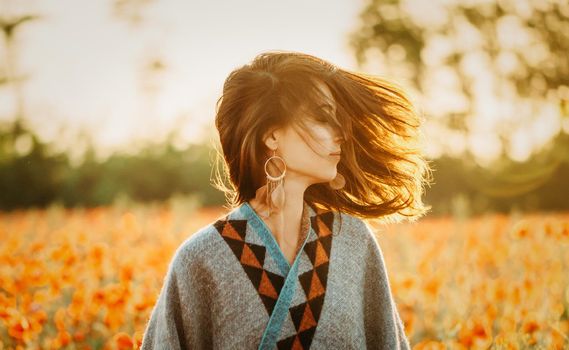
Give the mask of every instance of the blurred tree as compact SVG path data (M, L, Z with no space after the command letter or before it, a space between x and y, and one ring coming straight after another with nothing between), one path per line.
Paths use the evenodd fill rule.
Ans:
M569 117L568 108L562 108L569 100L569 60L566 55L569 50L569 1L518 0L472 1L445 1L393 0L389 1L369 0L360 15L361 24L350 36L350 44L354 51L359 65L363 66L375 59L386 72L409 82L425 99L425 110L450 132L466 137L473 127L482 122L482 116L488 121L501 121L492 132L501 141L503 148L511 147L512 132L536 119L545 117L543 108L546 101L558 107L558 115ZM550 128L560 120L542 119ZM439 104L433 103L438 98Z
M117 197L122 196L140 202L163 201L168 199L175 195L197 195L202 205L219 205L223 203L224 198L221 192L214 189L210 184L209 178L210 174L211 150L206 144L192 144L182 149L176 149L170 136L166 141L156 144L148 144L133 154L115 153L103 161L96 161L92 144L83 162L77 167L71 171L64 185L62 196L63 201L66 206L86 205L107 205L112 203Z
M22 120L18 119L6 127L0 128L0 209L10 209L24 207L45 206L56 200L59 195L68 167L68 160L66 154L53 152L48 144L43 142L29 129L24 125Z
M483 203L479 209L505 210L514 204L527 209L531 207L568 208L560 196L559 179L566 178L569 155L567 151L567 136L569 132L569 20L569 2L530 0L526 1L508 0L441 1L395 0L387 1L369 0L360 14L360 26L350 34L350 42L360 68L372 63L379 64L382 71L404 81L423 98L422 106L429 116L427 122L439 129L440 134L449 137L433 138L431 142L446 142L457 137L468 145L468 138L477 133L483 137L478 143L486 146L494 140L500 144L501 152L493 162L484 162L484 168L475 163L480 162L472 148L467 148L459 156L463 159L439 158L434 165L439 168L437 183L428 197L439 203L447 203L458 194L466 194L472 203ZM530 150L522 162L511 159L514 147L521 145ZM531 135L550 133L552 138L548 144L534 145Z
M553 101L560 111L562 131L523 162L514 161L504 154L486 168L478 166L472 153L466 152L459 158L444 156L433 160L435 182L426 195L426 202L433 205L432 214L470 213L477 214L488 210L507 211L514 207L524 210L569 210L569 185L569 96L567 60L564 53L567 48L567 28L568 6L560 3L526 3L501 0L497 2L448 3L409 1L372 2L362 13L362 29L351 37L360 65L371 58L386 62L385 67L400 78L409 77L415 87L430 100L430 93L438 91L449 76L456 76L463 99L444 90L443 106L452 105L446 109L428 104L434 122L466 136L480 112L480 79L485 80L473 67L479 64L494 77L489 93L503 99L505 104L516 105L516 101L530 101L537 106ZM20 86L26 77L17 72L15 50L8 50L4 69L0 73L0 84L12 89L19 106L13 121L0 126L0 210L41 206L57 201L69 206L91 206L112 204L119 196L139 201L161 201L179 195L197 195L203 205L222 205L225 201L224 195L210 184L214 148L205 144L180 146L179 128L175 128L166 139L154 144L148 143L128 154L117 152L105 159L97 159L94 145L88 137L82 136L86 151L78 162L70 162L69 153L56 153L51 144L45 143L25 124L24 100ZM159 91L158 78L167 71L168 65L153 51L142 77L151 94ZM113 3L120 18L139 23L143 19L141 10L155 0L117 0ZM0 16L0 23L7 48L14 48L15 29L38 17L33 15L10 17ZM496 130L506 142L517 123L523 125L516 110L490 109L490 119L499 119L501 113L510 114L501 129ZM545 115L530 107L528 113L538 118ZM142 107L153 115L151 104ZM75 143L74 147L83 150L82 143Z
M0 86L5 84L10 86L13 92L16 103L16 118L23 118L24 114L24 95L21 85L27 77L19 74L16 65L18 61L15 42L16 31L23 25L29 22L40 18L40 16L28 14L25 15L14 16L0 15L0 29L1 30L5 48L4 67L3 76L0 77Z

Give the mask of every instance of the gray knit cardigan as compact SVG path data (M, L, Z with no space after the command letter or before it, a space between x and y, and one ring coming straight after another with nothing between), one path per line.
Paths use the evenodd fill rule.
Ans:
M156 303L147 322L141 349L366 349L411 349L390 288L386 267L381 249L369 226L361 219L345 213L314 208L304 201L301 229L295 260L291 266L268 227L247 201L212 223L201 228L178 247L171 261Z

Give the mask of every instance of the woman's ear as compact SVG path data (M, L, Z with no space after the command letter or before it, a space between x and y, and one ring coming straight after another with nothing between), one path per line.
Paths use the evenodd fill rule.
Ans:
M263 137L263 141L266 146L271 150L276 150L278 147L278 143L280 135L280 129L278 128L273 127L266 132Z

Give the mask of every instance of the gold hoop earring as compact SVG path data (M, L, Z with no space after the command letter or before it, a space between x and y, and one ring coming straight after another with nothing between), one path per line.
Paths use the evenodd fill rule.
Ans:
M283 208L285 203L284 181L286 173L287 168L286 163L283 158L276 155L276 149L275 149L272 156L267 159L264 166L264 170L267 178L266 185L266 198L265 198L267 207L269 208L269 217L274 209L279 210ZM272 176L267 169L267 166L272 159L280 160L284 166L282 173L277 176ZM280 169L277 165L276 168Z

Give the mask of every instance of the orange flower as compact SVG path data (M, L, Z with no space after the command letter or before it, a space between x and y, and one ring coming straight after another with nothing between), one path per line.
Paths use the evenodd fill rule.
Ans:
M480 320L472 321L474 320L469 320L465 327L462 327L459 332L458 339L461 344L469 348L474 347L478 348L486 346L490 344L492 340L491 332L489 325L484 323Z
M501 332L499 333L498 333L494 340L496 345L501 349L508 350L519 350L518 341L514 339L506 333L505 332Z
M84 341L86 339L86 335L84 331L79 330L75 332L74 332L73 336L73 340L79 342Z
M21 341L27 342L31 339L30 334L30 329L29 324L26 318L19 316L19 317L11 319L8 331L8 333L11 337Z
M569 223L564 223L562 229L560 233L561 238L569 238Z
M135 348L138 349L141 347L144 334L143 331L136 331L133 335L133 337L132 338L135 345Z
M540 328L539 324L536 321L532 320L528 320L530 321L525 321L523 324L522 329L524 333L532 334L533 333L540 329Z
M415 282L414 278L410 277L405 279L401 282L401 287L405 289L409 289L413 287L415 283Z
M117 333L114 337L114 341L116 345L119 350L126 349L133 349L134 343L130 336L123 332L119 332L121 333Z
M440 280L433 276L429 278L428 278L424 284L424 289L427 293L433 297L436 297L438 293L440 285Z
M133 279L132 278L134 274L134 266L131 265L133 264L128 264L121 267L120 276L120 281L124 283L129 281Z
M62 346L66 346L70 344L71 340L72 339L70 333L64 330L60 330L58 334L57 339L58 343Z
M108 309L105 315L104 319L104 323L109 329L113 331L117 331L124 322L124 312Z
M63 331L66 329L65 320L67 316L66 313L66 309L64 308L59 308L56 312L54 318L54 322L56 327L59 331Z
M105 301L105 291L100 289L94 292L92 296L92 301L98 304L103 304Z
M208 209L196 211L189 219L166 207L145 208L144 215L112 207L81 210L50 209L49 217L43 210L0 213L0 329L7 336L0 341L0 349L23 349L30 346L48 349L58 349L68 346L79 349L91 349L87 342L100 344L103 349L140 348L147 320L157 297L172 254L188 233L218 217L225 211ZM416 342L415 349L488 349L491 344L510 350L534 346L563 350L569 330L569 322L565 319L569 297L569 286L566 278L569 255L566 245L569 240L569 214L563 213L558 216L529 214L513 223L510 216L488 214L457 225L452 217L425 218L420 225L404 224L389 226L396 234L378 235L389 269L394 293L398 299L398 308L408 336ZM183 227L172 228L175 222L183 223ZM543 290L550 291L545 299ZM137 272L140 264L144 273ZM138 330L130 335L130 329Z
M92 261L92 263L96 265L100 265L108 249L108 248L107 244L103 243L96 243L91 249L89 253L89 257Z
M446 350L447 348L444 343L437 341L426 339L421 341L413 346L413 350Z

